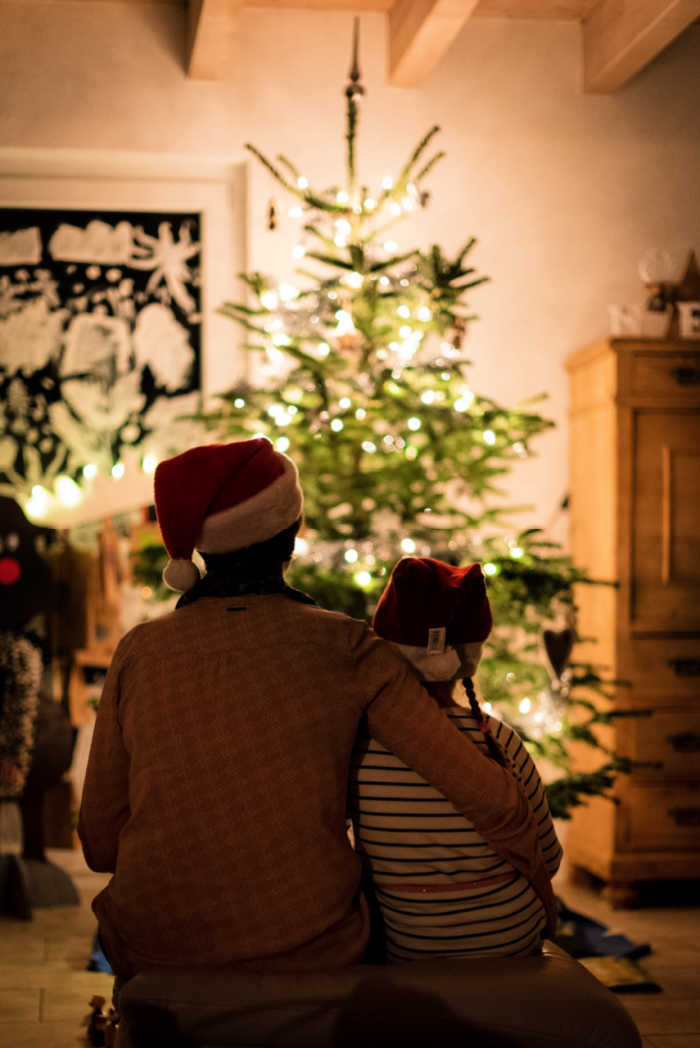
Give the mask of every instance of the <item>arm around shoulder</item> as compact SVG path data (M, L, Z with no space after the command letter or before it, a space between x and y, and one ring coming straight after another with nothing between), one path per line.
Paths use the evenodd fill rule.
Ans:
M371 734L382 744L444 794L470 821L499 854L527 877L541 896L552 922L556 918L550 880L543 861L534 816L524 792L514 777L503 767L488 757L443 714L406 661L372 631L358 623L351 644L357 675L366 695L366 711Z

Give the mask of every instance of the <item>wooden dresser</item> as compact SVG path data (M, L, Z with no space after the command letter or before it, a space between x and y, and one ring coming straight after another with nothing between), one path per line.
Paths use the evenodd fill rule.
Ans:
M595 579L615 581L617 586L581 586L578 590L580 643L574 657L605 666L605 675L624 682L614 687L616 708L645 711L643 716L620 719L600 737L618 753L645 764L631 775L620 775L615 788L619 805L598 797L576 812L567 835L568 861L603 878L612 905L632 905L638 881L700 877L700 342L609 338L583 348L569 357L566 366L570 376L571 551L575 561ZM580 752L579 767L595 767L600 757Z

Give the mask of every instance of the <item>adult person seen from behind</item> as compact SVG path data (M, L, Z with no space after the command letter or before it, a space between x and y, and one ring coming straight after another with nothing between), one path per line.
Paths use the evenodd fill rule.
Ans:
M376 738L360 738L353 760L353 821L356 846L368 863L388 960L400 961L441 957L519 956L539 952L547 923L547 909L529 881L449 801ZM405 557L397 563L372 620L375 630L411 662L448 719L484 753L508 768L524 790L535 817L542 853L549 875L556 874L562 855L540 777L517 732L496 718L481 712L472 681L484 642L492 629L492 618L481 566L455 567L434 559Z
M368 937L368 910L360 891L361 862L346 837L346 807L350 760L360 720L365 715L374 736L433 783L536 888L553 916L553 899L530 805L509 772L485 755L442 714L406 661L362 622L320 608L283 581L302 514L302 494L295 465L263 438L198 447L159 464L155 477L155 508L170 562L163 577L183 594L175 611L135 627L122 639L112 660L99 707L79 819L79 833L89 867L113 875L93 904L107 958L122 979L153 966L238 966L309 970L343 966L362 959ZM194 548L202 554L208 571L200 580L191 559Z

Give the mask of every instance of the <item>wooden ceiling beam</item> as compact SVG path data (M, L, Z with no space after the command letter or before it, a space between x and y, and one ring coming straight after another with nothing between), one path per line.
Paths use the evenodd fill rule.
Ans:
M677 36L700 15L700 0L601 0L582 21L584 77L584 91L594 93L612 93L629 80L663 50Z
M188 0L188 11L186 63L187 74L190 79L207 80L222 80L231 60L231 43L236 24L238 11L242 4L241 0Z
M388 13L388 50L389 82L395 86L408 87L417 87L439 62L477 5L478 0L396 0Z

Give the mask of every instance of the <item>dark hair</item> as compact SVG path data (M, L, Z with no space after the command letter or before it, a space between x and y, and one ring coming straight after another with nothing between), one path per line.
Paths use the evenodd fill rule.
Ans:
M291 559L294 551L295 539L301 525L301 516L292 524L269 539L235 551L217 554L200 552L208 572L219 574L262 577L281 569L282 565Z
M489 753L495 761L505 767L509 767L509 763L503 751L490 732L490 727L482 711L476 695L472 679L471 677L465 677L462 681L464 688L468 698L472 714L476 720L484 735Z

